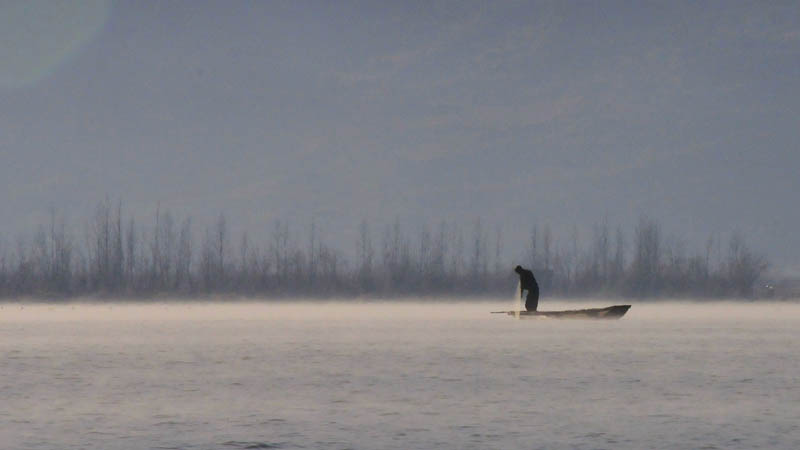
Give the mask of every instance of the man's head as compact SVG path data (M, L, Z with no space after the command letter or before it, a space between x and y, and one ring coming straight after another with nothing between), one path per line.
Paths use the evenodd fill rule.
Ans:
M520 273L523 269L520 265L517 265L514 270L516 273Z

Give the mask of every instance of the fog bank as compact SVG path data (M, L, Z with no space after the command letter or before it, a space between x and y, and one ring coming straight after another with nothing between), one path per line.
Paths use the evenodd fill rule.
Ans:
M310 321L358 322L367 321L428 320L432 321L455 320L510 320L506 316L489 314L493 311L513 310L516 306L509 300L474 302L422 302L416 299L405 301L383 302L360 302L346 301L314 302L310 301L265 303L252 301L191 303L122 303L108 304L86 303L52 304L31 304L13 303L0 306L0 323L39 321L68 322L93 321ZM701 303L664 301L656 303L634 303L630 311L620 321L626 323L647 323L657 321L700 321L721 322L756 320L800 321L800 304L783 302L756 303L722 302ZM629 303L619 299L603 299L572 301L544 299L540 304L540 310L556 310L590 308ZM552 322L557 320L543 319L532 322Z

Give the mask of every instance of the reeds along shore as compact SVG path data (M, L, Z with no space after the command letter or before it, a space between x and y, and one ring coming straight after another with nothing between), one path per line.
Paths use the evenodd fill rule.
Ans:
M191 219L176 220L170 212L157 210L149 223L143 224L130 217L123 220L122 206L102 201L80 234L73 232L53 210L48 224L41 224L31 238L18 237L11 246L8 240L0 237L0 297L8 299L23 297L60 298L87 296L142 298L164 295L189 298L223 294L263 297L434 296L509 295L516 278L511 268L519 263L534 270L544 295L573 297L603 295L643 298L658 297L726 298L754 296L754 288L767 266L765 259L749 250L742 235L735 234L723 245L712 236L703 248L690 250L679 240L664 238L660 224L643 216L628 237L619 226L612 235L606 223L595 225L588 240L581 240L576 228L560 237L548 227L531 227L529 241L516 253L525 254L513 261L505 257L501 228L489 231L479 219L465 227L444 221L433 227L423 226L408 234L397 221L383 228L376 239L366 220L360 223L352 257L324 242L315 224L296 233L283 220L272 223L267 242L255 242L245 233L233 240L224 215L196 234Z

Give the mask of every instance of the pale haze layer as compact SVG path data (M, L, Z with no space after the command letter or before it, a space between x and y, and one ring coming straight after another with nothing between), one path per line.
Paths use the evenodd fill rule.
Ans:
M103 198L121 199L127 212L147 219L159 206L206 223L223 211L234 228L266 233L275 218L304 226L314 220L333 244L350 250L361 218L379 226L397 219L411 226L444 219L469 223L477 217L503 227L507 242L524 239L533 223L548 224L557 232L574 225L585 231L601 220L630 229L642 213L658 219L669 233L700 243L712 233L744 232L751 246L781 265L800 265L797 196L800 182L800 9L795 2L665 2L661 5L605 2L195 2L100 2L58 7L29 1L27 8L3 4L0 75L0 189L1 231L7 238L45 221L51 205L68 216L77 230Z

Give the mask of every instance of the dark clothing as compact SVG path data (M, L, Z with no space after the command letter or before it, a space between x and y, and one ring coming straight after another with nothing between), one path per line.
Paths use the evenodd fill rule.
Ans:
M536 311L538 306L539 292L538 286L533 289L529 290L526 299L525 306L527 311Z
M521 267L520 265L514 270L519 274L520 280L520 288L521 290L520 295L522 295L522 291L527 290L528 292L525 305L527 311L536 311L538 306L539 290L538 284L532 272Z

